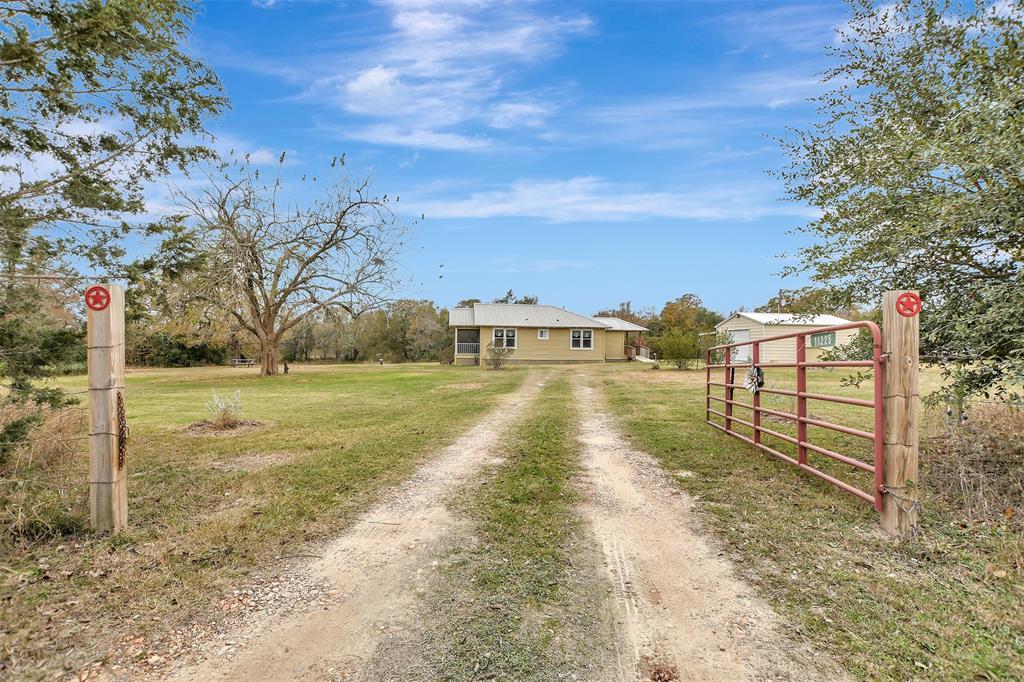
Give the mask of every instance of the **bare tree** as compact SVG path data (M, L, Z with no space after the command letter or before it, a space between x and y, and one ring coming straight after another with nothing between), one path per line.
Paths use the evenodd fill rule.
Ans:
M344 311L353 316L381 305L392 286L403 227L386 196L373 195L368 179L362 182L342 181L308 202L282 200L283 184L279 176L269 184L261 184L260 173L246 163L226 164L208 176L208 185L198 193L174 192L202 255L202 264L190 277L191 300L204 302L233 316L241 326L255 336L260 345L263 377L277 374L280 343L286 333L309 316L328 311Z

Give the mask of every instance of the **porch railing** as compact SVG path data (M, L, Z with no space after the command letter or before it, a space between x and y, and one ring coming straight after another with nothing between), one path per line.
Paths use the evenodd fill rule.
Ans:
M480 350L480 343L466 343L460 342L456 344L456 354L479 354Z

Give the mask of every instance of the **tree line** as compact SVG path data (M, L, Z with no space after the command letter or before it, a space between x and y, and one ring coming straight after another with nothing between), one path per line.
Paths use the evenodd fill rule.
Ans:
M448 328L448 311L427 300L399 299L357 316L346 313L319 313L305 317L282 337L279 359L289 362L362 362L383 359L389 362L435 361L453 343ZM126 361L133 366L195 366L226 363L233 358L260 358L259 341L243 327L231 320L203 329L195 325L181 324L178 320L147 315L144 319L129 322L126 332Z
M448 328L449 309L425 299L399 299L384 303L381 308L358 315L321 313L305 318L282 338L281 357L287 361L365 362L383 359L389 362L443 361L455 338ZM153 304L141 307L143 313L131 315L127 331L127 361L134 366L190 366L227 363L231 357L258 357L259 343L242 327L227 319L212 327L172 315L170 310L165 316L155 315ZM635 308L631 301L593 312L595 316L614 316L646 327L649 331L631 338L631 343L645 346L662 358L686 366L701 357L705 348L728 340L715 333L715 326L727 317L705 306L697 295L689 293L665 303L661 308ZM761 312L780 312L800 315L820 312L824 292L811 286L793 290L782 290L754 311ZM539 297L532 295L516 296L511 289L503 296L492 299L492 303L539 304ZM826 311L854 320L879 316L879 312L853 308ZM476 298L459 300L454 307L469 307L483 300Z
M289 362L302 361L358 362L383 360L390 362L443 361L455 340L448 326L449 309L428 300L398 299L382 303L378 309L355 315L344 312L323 312L306 317L282 336L281 357ZM130 364L144 366L186 366L226 363L231 357L258 357L259 344L245 328L230 319L200 321L194 317L179 317L173 308L165 308L162 314L157 301L148 301L130 316L127 332L127 360ZM668 358L697 359L700 335L711 332L724 316L707 308L695 294L687 294L666 303L661 309L635 309L630 301L615 307L597 311L594 315L612 315L649 328L637 341ZM510 291L488 302L511 304L538 304L540 298L532 294L519 296ZM455 307L469 307L484 300L477 298L466 298L457 302Z

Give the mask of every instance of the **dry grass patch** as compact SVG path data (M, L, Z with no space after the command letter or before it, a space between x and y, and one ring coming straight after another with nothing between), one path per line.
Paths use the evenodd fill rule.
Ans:
M645 366L636 362L635 373L642 373L642 381L658 384L665 383L678 384L688 386L699 386L703 387L705 379L704 370L696 371L679 370L675 368L667 368L663 364L660 369L653 369L649 365Z
M482 388L485 385L481 382L466 382L464 383L457 383L449 384L439 387L441 390L474 390Z
M270 453L255 453L244 455L226 460L211 462L210 468L220 471L230 472L241 471L255 471L269 467L283 465L295 459L295 453L283 452L272 452Z
M653 682L674 682L682 679L677 666L655 657L647 656L643 656L640 662L640 672L644 679Z
M968 523L1010 524L1024 532L1024 409L1007 405L979 404L969 411L967 421L962 424L943 424L925 437L922 449L923 478L932 494L950 508L956 509Z
M229 422L209 420L201 420L187 425L183 430L190 435L213 436L222 436L252 433L269 427L270 423L251 419L239 419Z
M84 463L77 457L87 437L86 413L79 405L57 409L22 406L6 406L0 412L0 423L8 423L20 418L28 417L39 420L38 426L27 434L26 439L0 451L0 549L6 544L23 545L82 531L84 518L78 512L88 495Z

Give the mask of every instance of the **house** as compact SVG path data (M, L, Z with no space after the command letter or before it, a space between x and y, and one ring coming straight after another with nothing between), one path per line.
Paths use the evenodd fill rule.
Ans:
M548 305L502 304L475 303L472 308L455 308L450 311L449 324L455 331L455 364L470 365L480 364L488 345L514 349L509 364L580 363L625 361L630 358L629 336L647 331L645 327L614 317L590 317Z
M832 315L800 315L780 313L737 312L717 325L715 331L728 333L735 343L784 334L846 324L851 321ZM825 350L848 343L857 335L859 330L855 328L808 337L806 356L808 361L813 361ZM766 343L760 346L760 361L765 363L778 362L796 362L796 340L791 338ZM752 346L743 346L735 349L733 356L734 362L750 362Z

